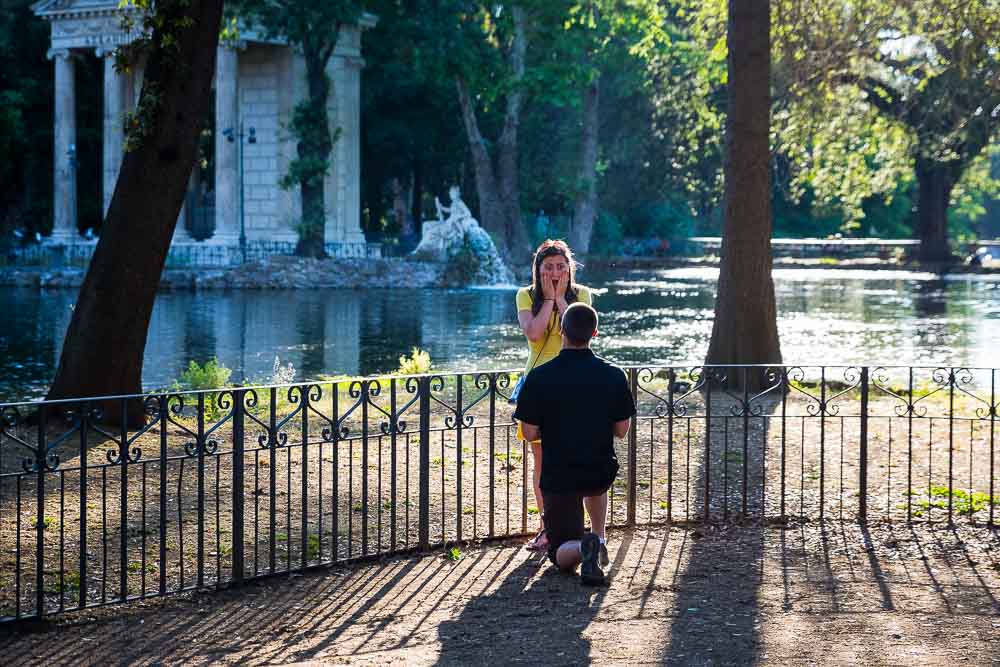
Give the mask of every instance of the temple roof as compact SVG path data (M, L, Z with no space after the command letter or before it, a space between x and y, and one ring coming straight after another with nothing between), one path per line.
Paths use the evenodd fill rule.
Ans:
M30 7L36 15L49 19L67 16L72 16L76 17L115 14L122 12L118 0L39 0Z

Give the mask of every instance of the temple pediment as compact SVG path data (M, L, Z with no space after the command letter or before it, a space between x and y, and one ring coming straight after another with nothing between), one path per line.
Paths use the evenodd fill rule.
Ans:
M123 11L116 0L41 0L30 7L35 14L49 19L73 16L79 16L83 14L96 15L107 13L119 14Z
M41 0L32 5L33 13L52 24L51 49L112 48L135 39L134 33L128 33L122 28L121 20L124 15L142 11L134 7L121 8L116 0Z

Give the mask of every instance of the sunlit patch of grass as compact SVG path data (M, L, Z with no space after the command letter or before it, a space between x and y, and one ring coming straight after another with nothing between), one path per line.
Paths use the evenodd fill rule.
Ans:
M946 485L932 485L926 493L909 489L904 494L913 497L923 496L916 499L912 502L914 516L923 516L924 513L934 509L947 510L950 496L953 511L962 514L973 514L980 511L989 509L990 505L1000 507L1000 496L991 497L988 493L972 491L956 488L949 489ZM905 509L907 504L898 504L897 509Z

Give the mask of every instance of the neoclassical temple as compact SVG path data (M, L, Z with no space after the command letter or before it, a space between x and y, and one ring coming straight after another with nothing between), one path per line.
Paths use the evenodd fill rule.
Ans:
M287 252L296 242L301 210L299 189L283 190L278 184L295 155L295 141L285 129L295 105L307 95L304 57L289 45L244 28L237 43L219 43L214 81L214 164L212 175L194 172L171 248L171 256L212 257L220 264L239 260L241 229L252 254ZM120 8L118 0L42 0L32 6L36 15L51 23L51 47L47 54L55 66L54 169L54 230L48 242L86 253L92 243L78 234L76 219L76 101L75 60L91 53L103 59L103 208L107 212L123 156L123 114L137 104L143 75L141 62L125 75L114 71L114 49L136 37L122 29L122 13L135 8ZM326 182L326 241L331 255L362 256L379 253L377 247L367 246L360 228L360 115L361 39L363 30L374 26L377 18L366 13L357 25L343 29L327 70L333 86L328 108L332 129L340 128ZM197 241L186 230L196 208L210 236Z

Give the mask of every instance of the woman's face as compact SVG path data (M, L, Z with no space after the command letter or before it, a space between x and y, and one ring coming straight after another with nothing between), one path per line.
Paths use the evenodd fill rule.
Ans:
M548 256L543 260L540 268L541 278L542 281L549 280L554 287L563 277L568 277L569 271L569 265L567 259L561 255Z

